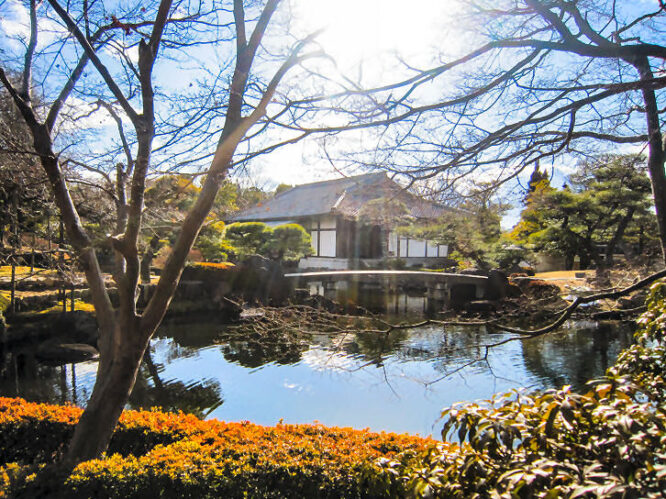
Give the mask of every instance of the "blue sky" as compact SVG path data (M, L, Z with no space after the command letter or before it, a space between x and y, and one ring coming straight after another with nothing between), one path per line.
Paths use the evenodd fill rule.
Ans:
M478 42L473 33L460 31L470 5L463 1L420 0L408 5L399 0L341 0L334 2L323 0L285 0L266 39L266 53L282 53L294 40L322 28L314 47L323 49L331 57L318 60L307 67L308 71L319 71L333 82L351 80L368 87L400 79L412 73L415 68L426 68L462 53ZM357 148L372 149L373 134L356 136L349 134L325 139L321 137L309 138L252 161L245 170L236 172L238 177L262 187L271 188L279 183L297 184L339 176L341 168L347 175L355 172L335 155L341 151L353 155ZM176 95L187 91L201 79L226 66L233 59L233 42L216 46L203 46L157 63L155 79L160 90ZM20 63L22 47L28 32L28 16L24 3L16 0L4 0L0 5L0 29L7 35L0 43L5 61L13 59ZM79 138L82 148L87 147L90 157L106 148L116 140L114 125L109 116L101 112L76 123L95 140ZM559 186L575 165L575 159L565 157L545 166L554 168L554 184ZM40 36L40 47L45 47L63 31L53 20L40 19L40 26L46 30ZM83 114L91 108L87 96L74 94L71 99L70 115ZM420 87L420 99L435 99L450 81L444 81ZM198 146L197 154L214 151L216 127ZM303 72L295 72L294 78L284 82L280 92L288 94L302 83ZM276 58L262 56L258 74L270 74L276 63ZM643 0L631 4L630 9L653 8L654 1ZM521 199L514 182L507 186L507 198ZM186 159L192 145L175 144L172 149L181 148L181 159ZM512 210L503 223L508 227L515 222L518 211ZM524 183L531 171L529 166L520 177ZM76 128L64 128L69 141ZM166 113L168 103L159 104L158 112ZM328 157L323 154L323 143L333 155ZM274 131L270 140L279 140L280 134ZM94 70L89 67L90 79L96 78ZM156 147L164 143L164 139L157 137ZM48 56L41 67L50 66ZM104 54L112 68L110 54ZM130 60L136 58L134 53L128 53ZM637 150L625 147L621 152ZM484 25L475 27L482 32ZM127 131L131 128L126 119Z

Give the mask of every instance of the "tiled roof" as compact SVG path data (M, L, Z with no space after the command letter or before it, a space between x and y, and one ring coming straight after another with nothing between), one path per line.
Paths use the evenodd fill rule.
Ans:
M377 198L398 199L406 204L411 215L415 218L436 218L449 209L418 197L406 191L398 184L387 177L385 173L372 173L363 175L299 185L280 193L273 198L232 216L232 221L264 221L288 219L328 214L339 214L351 218L356 218L360 210L367 202Z

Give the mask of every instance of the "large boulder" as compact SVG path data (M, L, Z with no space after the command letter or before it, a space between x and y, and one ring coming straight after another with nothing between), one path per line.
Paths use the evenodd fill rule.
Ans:
M249 257L236 267L236 271L231 282L232 293L249 302L256 302L276 306L284 304L290 295L292 288L290 281L285 276L282 268L279 263L257 255Z
M73 363L98 359L99 353L93 346L86 344L62 343L50 342L45 342L38 347L35 355L39 360L60 363Z
M95 317L93 313L82 311L75 311L73 312L61 313L57 314L51 325L53 332L59 335L65 336L77 343L85 343L96 346L98 337L98 325Z
M508 291L509 282L506 274L499 270L492 270L488 272L484 296L486 300L501 300L507 297L509 290Z
M285 304L291 292L291 285L289 280L285 278L283 269L279 263L254 254L235 266L220 266L204 264L197 264L189 266L184 269L176 296L176 300L182 299L186 301L201 300L206 300L221 306L230 299L275 306Z

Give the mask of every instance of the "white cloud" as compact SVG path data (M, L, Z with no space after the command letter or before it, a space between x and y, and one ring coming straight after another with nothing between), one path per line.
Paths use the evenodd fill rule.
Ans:
M0 43L5 46L11 51L19 51L23 50L28 41L30 34L30 20L29 9L19 1L15 0L7 0L1 4L0 19L0 30L4 35ZM52 42L56 36L66 33L61 26L49 19L42 17L38 17L38 24L39 29L37 50L44 47Z
M15 0L9 0L3 3L3 11L0 15L0 27L7 37L18 37L27 38L30 33L30 22L28 9L19 2Z
M60 131L66 132L75 131L79 129L100 129L115 126L115 122L108 112L104 109L97 109L96 105L71 95L66 102L60 114ZM117 113L122 116L121 112Z

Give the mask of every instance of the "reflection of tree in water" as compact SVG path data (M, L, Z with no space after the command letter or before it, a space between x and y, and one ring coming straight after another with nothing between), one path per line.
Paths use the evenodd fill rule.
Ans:
M630 327L611 323L600 323L597 327L577 328L547 335L522 342L522 351L526 368L535 375L555 386L570 384L577 389L581 389L591 378L602 375L613 363L621 351L632 343L633 332Z
M237 363L244 367L255 368L273 362L280 364L293 364L300 361L303 353L309 349L311 344L311 335L295 329L285 327L272 329L259 332L255 330L244 331L240 328L223 334L217 341L222 344L220 348L227 361Z
M167 411L181 411L193 414L203 419L221 405L224 401L221 394L221 388L218 382L212 379L198 380L187 384L182 381L172 380L162 380L161 376L164 366L153 362L150 351L146 351L143 362L138 373L136 383L129 400L129 405L134 408L142 408L159 407Z
M224 331L227 325L221 324L214 317L210 317L210 321L193 323L190 322L182 323L172 321L166 322L160 327L156 333L155 338L169 338L182 347L193 353L202 348L215 344Z
M423 328L408 330L394 330L388 334L366 333L355 334L353 339L346 344L344 348L346 352L356 355L380 365L385 358L391 356L401 361L430 361L435 369L441 372L445 372L452 366L475 359L483 355L484 350L482 346L489 338L483 327L459 327L429 326Z
M354 335L350 341L344 342L341 349L346 353L366 361L378 367L382 366L385 358L398 352L402 351L405 340L409 337L409 333L404 330L396 330L387 334L367 333L359 333Z
M339 341L327 347L353 356L358 359L377 366L382 366L387 358L391 357L402 362L417 361L431 362L434 368L441 372L446 372L451 366L470 361L483 356L484 350L483 345L488 342L489 338L483 327L455 327L429 326L415 329L397 329L388 333L370 332L360 332L339 337Z
M19 397L36 402L85 404L88 398L88 391L86 387L79 387L77 384L75 364L62 365L46 364L36 360L34 353L34 347L27 346L16 349L9 349L0 345L0 396Z
M434 366L436 370L444 372L453 364L469 361L483 356L484 350L482 345L494 339L487 334L484 327L474 326L461 328L443 327L439 329L434 329L415 337L408 347L399 352L401 358L412 360L435 360Z
M291 364L299 362L303 355L315 342L320 348L353 357L364 366L384 367L388 358L407 363L414 361L427 362L444 377L479 362L478 368L493 370L493 356L507 351L505 346L490 348L489 364L483 364L487 345L501 342L514 336L507 333L490 334L481 326L431 325L414 329L397 329L388 333L376 332L358 332L367 329L384 329L386 323L374 322L372 316L360 317L345 317L305 308L272 310L268 309L257 319L239 326L227 327L218 324L184 325L170 327L167 334L176 340L169 345L168 356L181 357L196 352L199 346L218 344L226 360L248 368L256 368L268 363ZM543 380L545 385L554 386L570 383L580 387L591 377L603 374L623 347L630 343L631 330L615 331L616 326L602 325L597 329L580 327L522 341L510 350L530 373ZM428 384L438 379L422 380Z

